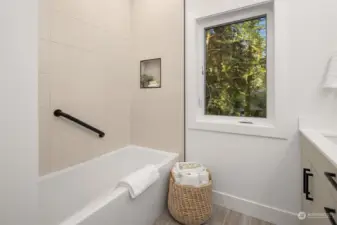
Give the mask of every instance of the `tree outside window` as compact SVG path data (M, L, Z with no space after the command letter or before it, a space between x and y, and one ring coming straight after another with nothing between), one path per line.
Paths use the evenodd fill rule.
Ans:
M267 92L266 88L267 66L267 19L265 15L260 17L205 29L206 52L205 91L205 115L233 116L239 116L265 118L267 117Z

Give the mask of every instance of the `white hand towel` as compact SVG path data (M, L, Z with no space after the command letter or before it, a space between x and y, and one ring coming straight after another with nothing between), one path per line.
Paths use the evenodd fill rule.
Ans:
M118 183L117 187L124 186L122 187L127 187L132 198L135 198L141 194L154 183L159 179L160 175L158 169L153 165L148 165L143 168L135 172L124 178Z

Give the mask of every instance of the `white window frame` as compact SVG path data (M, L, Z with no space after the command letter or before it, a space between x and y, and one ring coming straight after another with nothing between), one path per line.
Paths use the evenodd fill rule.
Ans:
M276 119L275 106L275 102L276 98L275 93L275 68L274 64L275 58L274 44L275 37L273 4L269 3L224 13L212 15L205 17L192 19L193 15L187 15L187 44L186 48L187 64L187 121L189 129L194 129L241 134L259 136L281 138L285 140L286 136L282 129L280 124L282 121ZM243 117L222 116L212 115L205 115L205 74L203 74L205 69L205 29L212 27L234 23L239 21L243 21L259 17L266 16L267 20L267 86L267 118Z

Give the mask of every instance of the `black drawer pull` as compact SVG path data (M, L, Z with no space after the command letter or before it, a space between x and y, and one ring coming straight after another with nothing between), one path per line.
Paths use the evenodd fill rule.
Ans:
M305 194L306 200L313 201L314 199L309 195L311 194L309 190L309 177L313 177L314 176L311 172L310 174L310 169L304 168L303 171L303 193Z
M336 174L327 172L325 172L325 175L331 184L336 190L337 192L337 183L335 179L336 179Z
M335 220L333 215L331 214L336 214L336 210L334 209L328 208L326 207L324 208L327 215L331 223L331 225L337 225L337 224L336 220Z

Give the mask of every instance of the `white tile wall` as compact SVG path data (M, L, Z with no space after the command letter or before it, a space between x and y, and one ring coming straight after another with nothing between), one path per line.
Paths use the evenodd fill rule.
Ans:
M42 108L50 108L50 80L49 82L50 76L46 74L41 74L40 72L39 77L39 83L38 87L39 91L39 107Z
M79 48L85 50L93 50L95 43L95 37L97 29L92 25L81 20L68 15L63 12L53 10L51 17L52 17L51 22L52 29L51 30L51 40L58 43Z
M133 144L179 153L182 161L184 153L184 83L184 53L183 16L184 12L183 1L179 0L160 1L156 0L138 0L133 2L132 12L133 22L132 32L134 52L136 63L134 70L134 80L139 80L139 60L155 58L162 58L162 89L139 89L139 83L135 84L132 106L132 115L131 138Z
M40 39L39 44L39 73L48 74L52 71L50 71L51 67L50 56L51 56L50 52L51 48L51 43L49 40L45 39Z
M50 116L52 112L51 113L50 107L41 107L40 105L39 110L39 164L40 170L49 171L50 169L51 163L51 159L50 155L51 153L50 149L51 145L50 139L51 125ZM41 96L41 94L38 95Z
M67 167L92 158L101 154L129 144L130 99L131 95L129 88L129 50L130 22L129 1L119 0L112 1L106 0L40 0L39 24L40 32L39 55L40 137L40 174L44 174ZM56 118L51 114L57 107L80 118L89 123L96 126L106 132L106 138L100 140L96 135L68 122Z
M39 20L38 18L39 24L39 37L45 39L49 40L50 38L50 31L51 25L50 27L50 22L51 16L50 18L51 12L50 14L51 6L51 0L39 0Z
M154 1L144 1L141 9L132 11L130 1L120 0L40 0L40 46L39 50L40 56L40 173L44 174L70 166L131 143L182 153L183 149L183 30L182 24L183 8L180 0L168 1L164 4ZM162 57L164 62L162 66L163 86L161 90L153 90L158 94L154 95L146 91L140 90L138 81L139 71L134 65L138 65L132 56L137 54L137 60L154 57ZM72 124L54 117L52 113L57 107L82 119L106 132L106 139L98 139L96 135ZM131 39L131 22L139 28L132 30L135 35L133 44ZM131 94L135 95L133 102L134 106L131 111ZM170 18L161 27L163 17ZM135 21L131 21L131 11L134 15ZM131 132L130 127L130 121L134 122ZM146 32L142 32L142 28L146 28ZM165 115L165 123L162 122ZM129 140L132 134L133 140ZM165 136L171 138L161 138Z

